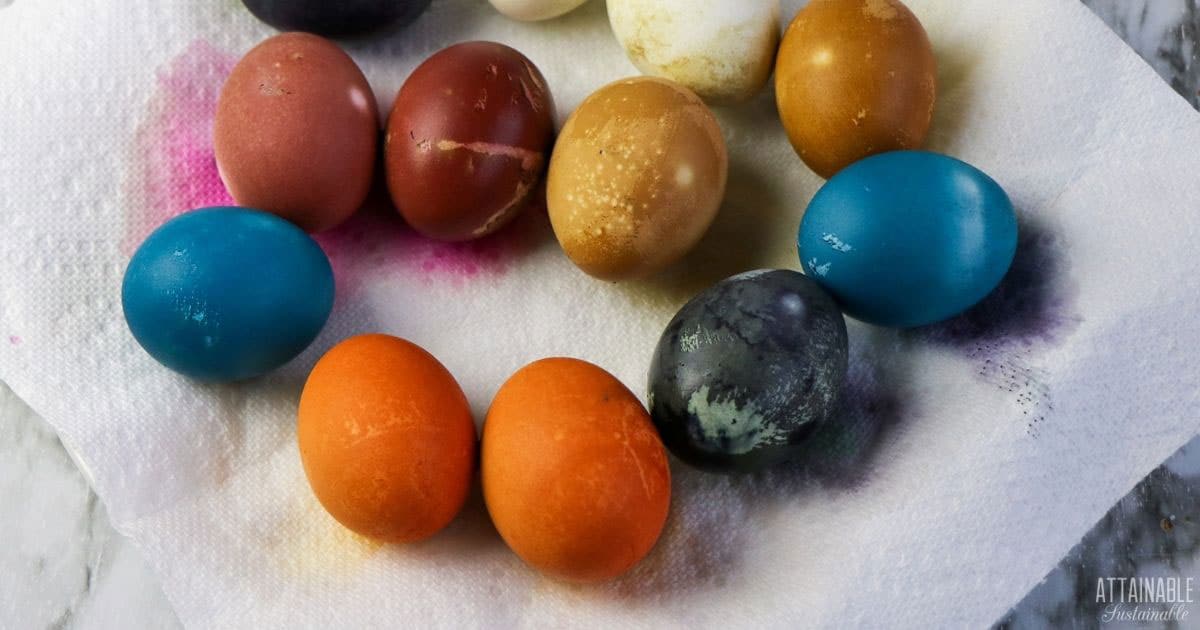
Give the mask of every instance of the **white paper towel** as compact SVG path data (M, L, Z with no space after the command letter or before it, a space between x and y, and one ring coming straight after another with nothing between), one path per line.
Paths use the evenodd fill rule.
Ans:
M853 324L850 394L841 429L824 435L809 464L757 476L711 477L676 464L671 518L657 548L633 573L608 585L581 587L550 582L522 566L492 530L477 492L455 524L427 543L381 547L349 535L320 509L303 478L294 439L294 410L303 378L321 352L352 333L381 330L416 340L444 361L467 391L478 418L502 380L525 362L548 355L574 355L603 365L641 393L653 344L674 311L692 293L727 274L764 265L797 268L793 237L801 212L821 182L791 153L769 95L719 113L732 154L730 192L715 229L685 264L653 280L615 285L591 280L568 264L537 212L483 243L446 247L417 238L386 212L367 212L320 240L335 265L339 295L330 324L306 354L271 376L241 385L199 385L162 369L135 344L122 321L118 297L123 266L142 237L163 220L190 207L227 201L210 158L211 115L222 78L240 54L271 33L233 1L18 0L0 13L0 377L60 431L108 505L114 524L141 544L183 621L194 627L567 626L694 627L706 626L945 627L988 625L1029 590L1112 503L1195 432L1200 421L1194 354L1200 344L1198 234L1200 117L1080 4L1069 0L910 0L938 52L940 91L930 147L972 162L1004 184L1021 214L1022 239L1014 271L998 293L970 315L930 330L900 333ZM383 112L407 73L430 52L457 40L490 38L517 46L542 69L559 104L559 122L593 88L635 71L612 38L599 0L563 19L537 25L508 22L481 0L440 0L412 27L347 44L376 89ZM788 18L803 3L784 2Z

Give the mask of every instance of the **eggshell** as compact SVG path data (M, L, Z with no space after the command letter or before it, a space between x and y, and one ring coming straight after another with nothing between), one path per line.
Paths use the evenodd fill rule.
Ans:
M413 21L428 8L431 0L243 0L243 4L259 19L281 30L288 31L304 31L329 36L348 36L372 31L395 23L406 24Z
M936 93L936 62L928 37L915 15L899 0L813 0L797 14L785 33L778 55L775 80L777 105L784 126L795 150L812 170L826 178L848 165L867 156L893 150L920 148L931 123Z
M638 563L653 547L664 525L670 501L670 475L665 451L640 401L614 377L595 365L576 359L552 358L534 362L515 373L498 391L484 423L481 465L484 497L493 522L504 540L525 562L548 575L569 581L592 582L617 577Z
M511 19L525 21L537 21L551 19L567 13L584 4L588 0L488 0L498 11Z
M838 173L819 190L807 208L799 232L799 252L805 272L830 292L848 315L873 324L896 327L914 327L941 321L970 308L994 289L1005 275L1015 255L1018 231L1013 205L1000 185L977 168L953 158L929 152L907 151L881 154L858 162Z
M651 418L667 446L677 457L698 468L721 472L760 470L798 456L818 426L835 416L849 361L846 324L832 298L808 277L791 270L757 270L726 279L695 296L671 320L658 343L650 369L649 384Z
M312 232L329 229L350 216L363 202L369 190L376 157L379 122L374 97L364 76L350 57L330 41L307 33L286 33L265 40L242 58L231 72L220 94L214 125L214 146L218 168L225 184L237 203L273 212Z
M678 84L659 78L641 77L612 82L586 98L565 123L552 156L548 177L547 204L554 231L567 256L587 274L612 281L650 275L681 259L699 241L713 221L724 196L728 167L727 149L715 116L694 93Z
M466 398L452 375L430 353L407 341L380 333L352 337L331 348L316 364L306 382L299 402L297 436L302 464L314 494L329 513L344 526L364 536L391 542L409 542L427 538L445 527L462 508L474 473L476 433Z
M747 100L761 90L770 76L779 42L780 5L778 0L709 0L705 2L690 0L607 0L608 14L614 33L634 65L645 74L671 79L689 88L709 103L731 103Z
M200 209L175 217L153 232L139 247L127 266L122 287L122 303L126 321L135 339L156 360L171 369L197 379L219 381L238 380L257 376L286 363L306 348L322 329L331 311L334 295L334 281L330 263L320 247L299 228L273 215L252 209L226 207Z
M554 135L554 103L543 76L528 58L508 46L491 42L468 42L449 47L428 58L410 76L399 91L388 122L385 151L388 185L393 201L406 220L417 231L437 239L456 241L480 237L499 229L528 205L545 170Z

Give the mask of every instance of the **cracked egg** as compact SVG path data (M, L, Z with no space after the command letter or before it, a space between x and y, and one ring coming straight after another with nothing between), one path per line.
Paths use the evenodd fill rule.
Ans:
M473 477L476 451L476 433L466 397L449 371L433 355L405 340L380 333L352 337L334 346L315 365L304 386L298 409L297 439L303 467L314 494L327 511L344 526L361 535L388 542L410 542L430 537L450 523L463 506Z
M554 102L542 74L526 56L505 45L489 42L466 42L443 49L422 63L405 82L398 93L389 118L385 140L385 162L388 187L397 209L413 228L424 235L441 240L460 241L481 237L500 229L529 204L544 173L554 135Z
M595 365L577 359L551 358L534 362L515 373L497 392L484 423L481 458L483 493L492 521L509 547L528 564L551 577L576 582L594 582L614 578L634 567L652 548L660 535L668 513L671 481L665 450L642 403L615 377Z

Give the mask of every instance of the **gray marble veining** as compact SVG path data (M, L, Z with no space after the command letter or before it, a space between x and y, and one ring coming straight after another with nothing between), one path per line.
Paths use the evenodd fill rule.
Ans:
M1200 0L1081 0L1090 8L1136 51L1178 92L1195 106L1200 107L1200 11Z
M1098 580L1124 577L1176 579L1183 585L1191 577L1200 590L1200 437L1195 438L1144 479L1106 514L1057 567L996 625L997 629L1073 628L1200 628L1200 592L1193 603L1182 606L1185 616L1163 621L1123 621L1113 617L1113 603L1098 596ZM1145 59L1168 83L1194 106L1200 109L1200 12L1198 0L1082 0ZM1169 605L1151 605L1146 610L1165 611Z
M0 382L0 505L4 506L0 524L0 628L20 629L82 627L130 628L173 628L179 625L154 576L130 541L112 529L101 504L51 429Z

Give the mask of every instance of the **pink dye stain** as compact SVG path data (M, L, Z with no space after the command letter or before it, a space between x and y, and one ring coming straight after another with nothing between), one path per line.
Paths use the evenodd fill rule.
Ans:
M150 232L170 218L197 207L234 204L220 178L212 146L213 119L221 87L238 59L234 55L221 51L204 41L196 41L157 72L157 92L150 101L148 117L139 128L135 140L135 155L129 188L131 202L127 217L126 237L121 246L129 255Z
M11 345L18 345L22 343L22 338L18 336L14 335L10 335L8 339Z
M133 165L127 185L129 205L123 251L130 256L150 232L172 217L199 207L235 204L219 176L212 144L213 121L220 90L238 58L199 39L156 72L158 92L151 98L146 119L137 130ZM506 273L516 259L550 234L542 197L506 228L488 237L464 243L444 243L425 238L408 227L392 207L382 186L377 186L365 208L341 226L315 237L332 261L341 299L355 292L366 280L398 273L416 276L427 284L448 282L451 286L463 286L470 280ZM382 174L376 173L376 182L383 182Z
M368 279L385 279L398 270L407 275L414 275L425 284L448 284L461 287L474 280L500 276L508 272L519 259L538 245L549 240L550 226L543 201L537 200L511 223L495 233L479 239L463 242L443 242L424 237L410 228L381 193L375 192L365 208L339 227L315 237L330 259L338 283L339 295L354 294Z

